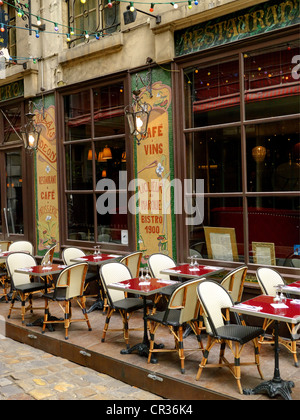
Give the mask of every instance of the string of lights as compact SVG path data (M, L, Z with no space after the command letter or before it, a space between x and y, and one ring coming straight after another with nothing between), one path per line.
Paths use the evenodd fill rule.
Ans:
M36 22L34 31L31 27L25 26L19 26L11 25L8 23L2 22L0 25L0 32L5 32L5 30L11 28L30 31L34 32L36 38L40 38L40 32L52 35L60 35L66 37L66 42L71 42L73 37L77 38L84 37L87 41L92 38L98 40L107 35L104 30L93 32L79 30L75 27L73 27L60 23L51 20L29 12L29 5L26 3L22 3L18 0L15 0L15 5L5 0L0 0L0 8L5 4L16 9L18 17L25 19L26 17L35 18ZM175 2L167 2L161 1L157 2L139 1L118 0L118 2L127 4L128 8L131 12L135 12L135 5L149 5L149 12L154 12L155 6L162 5L171 5L174 9L178 9L179 5L187 5L190 10L193 5L198 6L198 0L179 0ZM38 58L28 57L10 57L9 61L14 62L18 60L32 60L35 64L38 60ZM53 25L53 31L43 29L42 31L38 29L45 23ZM108 9L114 6L113 2L109 0L107 5ZM83 5L88 3L88 0L79 0ZM24 7L26 11L23 10Z
M83 32L74 27L53 21L30 12L30 16L36 18L36 26L41 26L43 22L51 23L54 27L54 31L42 31L45 33L51 33L63 35L67 36L67 41L71 41L71 36L82 37L88 38L93 35L96 39L100 39L102 33L104 32L101 31L97 33L90 33L87 31ZM135 4L145 5L149 5L149 12L154 12L155 5L171 5L175 10L181 5L187 4L188 8L191 9L193 5L197 6L199 4L198 0L179 0L175 2L156 2L140 1L128 2L128 0L118 0L118 2L123 3L129 3L129 11L134 12L135 8ZM20 4L28 8L27 3L23 4L16 0L14 5L4 0L0 0L0 6L3 6L5 4L15 8L17 12L18 17L24 17L25 15L29 15L29 11L25 13ZM113 4L110 0L107 5L109 8L113 8ZM66 32L59 32L59 28L66 28ZM37 39L40 32L38 28L35 32ZM82 4L86 4L89 0L80 0ZM17 29L28 29L21 27Z

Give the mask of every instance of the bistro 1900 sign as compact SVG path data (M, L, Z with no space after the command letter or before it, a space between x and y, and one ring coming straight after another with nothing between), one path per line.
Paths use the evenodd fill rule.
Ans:
M262 4L227 15L220 18L208 21L203 24L198 24L188 28L181 30L175 32L175 55L179 56L207 49L213 47L240 40L252 36L261 34L285 27L298 24L300 22L299 15L299 0L277 1L268 1Z

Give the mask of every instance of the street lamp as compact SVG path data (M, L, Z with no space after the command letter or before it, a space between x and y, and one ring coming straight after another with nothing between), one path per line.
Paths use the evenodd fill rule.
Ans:
M29 111L26 115L27 119L27 123L21 128L20 132L22 136L26 150L29 151L37 150L38 146L39 139L41 131L41 127L37 126L34 121L33 119L34 119L35 114L31 112L31 107L32 103L33 102L29 101Z

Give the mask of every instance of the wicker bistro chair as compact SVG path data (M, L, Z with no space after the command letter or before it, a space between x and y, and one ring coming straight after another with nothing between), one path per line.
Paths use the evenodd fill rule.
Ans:
M8 290L10 282L10 280L7 271L6 265L4 261L3 259L1 263L0 261L0 285L4 291L0 292L0 296L4 297L5 301L8 302ZM6 251L7 251L11 243L11 241L0 241L0 248L1 252Z
M14 272L18 268L22 268L31 267L37 265L35 258L31 255L26 253L18 252L14 252L7 257L6 263L9 275L11 280L12 286L12 298L8 316L9 319L13 310L21 310L22 323L24 323L25 314L29 309L32 313L34 309L44 309L40 307L33 308L32 295L38 292L44 292L45 284L44 282L30 282L30 272L24 274ZM20 298L21 302L21 308L14 306L15 302L18 297ZM29 300L29 304L26 308L26 302L27 298Z
M75 264L72 260L72 259L76 258L80 258L86 256L86 255L81 249L74 247L69 247L64 249L62 253L62 257L64 262L64 264L69 266ZM85 288L84 290L85 292L90 282L95 281L97 281L99 285L99 276L97 272L88 271L86 275L85 282Z
M0 248L2 252L4 251L8 251L9 247L10 246L12 242L10 241L0 241Z
M51 263L53 263L55 247L56 247L56 244L53 245L47 249L47 250L41 261L41 265L53 264ZM53 286L51 287L55 287L53 280L53 276L51 275L47 275L45 281Z
M34 254L34 248L31 242L27 241L18 241L14 242L9 246L8 251L13 252L27 252L31 255L33 256Z
M255 364L262 379L263 377L260 368L258 345L258 339L264 332L263 328L241 325L240 323L234 324L230 323L229 319L229 309L234 303L228 292L219 284L212 280L205 280L198 285L197 292L200 302L203 308L203 316L208 336L207 345L195 380L199 380L204 367L221 367L225 366L229 368L237 381L238 387L241 394L243 393L241 382L241 375L240 366L244 365ZM240 363L240 356L245 344L250 341L253 341L255 352L255 361L252 363ZM206 365L208 360L209 352L216 343L221 344L219 359L219 364ZM226 345L229 347L234 357L234 363L230 363L225 357L225 351ZM225 320L222 313L222 309L226 311ZM236 319L239 320L238 316Z
M234 303L238 303L241 302L244 286L244 284L248 268L247 266L242 266L229 272L222 280L220 284L228 291Z
M127 266L132 274L132 278L137 277L139 277L140 271L140 266L143 253L141 251L137 251L130 254L122 258L119 262ZM103 309L105 312L108 307L107 298L105 295L104 300L104 302ZM129 294L130 297L139 297L135 294Z
M257 269L257 279L263 294L275 297L276 293L276 286L281 285L285 285L285 282L281 275L275 270L267 267L262 267ZM280 336L279 339L279 343L283 345L293 354L295 367L299 367L297 356L297 346L300 342L298 331L300 326L299 324L293 325L286 323L288 331L289 337L287 338ZM266 333L265 336L262 336L259 341L260 346L263 344L274 344L274 338L266 339ZM263 328L265 331L273 324L274 320L265 319L263 324Z
M0 292L0 296L4 297L5 301L8 302L8 291L10 282L8 278L8 274L6 268L5 269L0 267L0 285L2 288L2 292Z
M66 267L60 274L57 280L54 291L43 295L45 299L45 312L42 332L44 333L47 324L60 323L64 323L65 333L65 339L68 340L68 331L71 323L78 322L86 322L89 330L91 332L91 327L85 307L85 299L83 298L85 278L88 267L88 263L79 263ZM57 302L64 313L64 319L52 319L48 320L49 310L49 303L51 302ZM84 318L72 319L71 302L75 300L83 312ZM62 307L61 302L64 302L64 308Z
M152 354L154 352L178 352L181 364L181 373L185 373L184 362L185 360L183 342L183 334L185 325L189 324L196 336L199 344L199 348L203 351L204 350L200 336L201 332L198 325L199 317L200 304L197 296L196 289L199 283L204 280L202 278L185 282L174 290L169 300L168 307L165 311L159 312L148 316L147 319L150 323L150 345L148 363L150 363ZM173 335L175 340L175 349L155 349L154 347L155 333L160 325L167 326Z
M141 251L137 251L126 256L121 259L120 262L127 266L130 270L132 274L133 277L139 277L140 265L143 253Z
M143 308L143 300L137 297L127 297L123 291L115 290L107 288L107 285L113 283L133 278L128 267L119 262L112 262L100 266L100 278L108 300L108 306L105 324L101 341L104 342L111 317L114 312L119 312L122 318L124 339L128 350L129 346L129 321L131 316L134 312ZM147 300L146 303L150 306L153 304L151 300ZM141 327L137 329L130 329L131 331L136 330L140 331ZM116 329L110 331L120 331L120 329Z
M166 274L161 274L160 272L161 270L175 267L176 265L175 261L170 257L164 254L159 253L155 253L150 256L148 260L149 267L151 276L154 278L169 280L170 276ZM168 301L173 292L179 285L178 284L166 287L165 287L163 291L156 295L154 299L154 307L155 309L160 299L163 297Z
M48 248L47 250L41 261L41 265L46 264L51 264L53 263L54 255L55 248L57 244L55 244Z

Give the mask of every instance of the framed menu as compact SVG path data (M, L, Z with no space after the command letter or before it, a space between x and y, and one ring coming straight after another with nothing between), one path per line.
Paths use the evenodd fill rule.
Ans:
M238 253L236 239L235 228L213 227L204 227L205 237L207 247L208 257L210 259L229 261L238 261Z
M275 248L275 244L273 243L257 242L252 242L253 260L254 263L260 265L276 265Z

